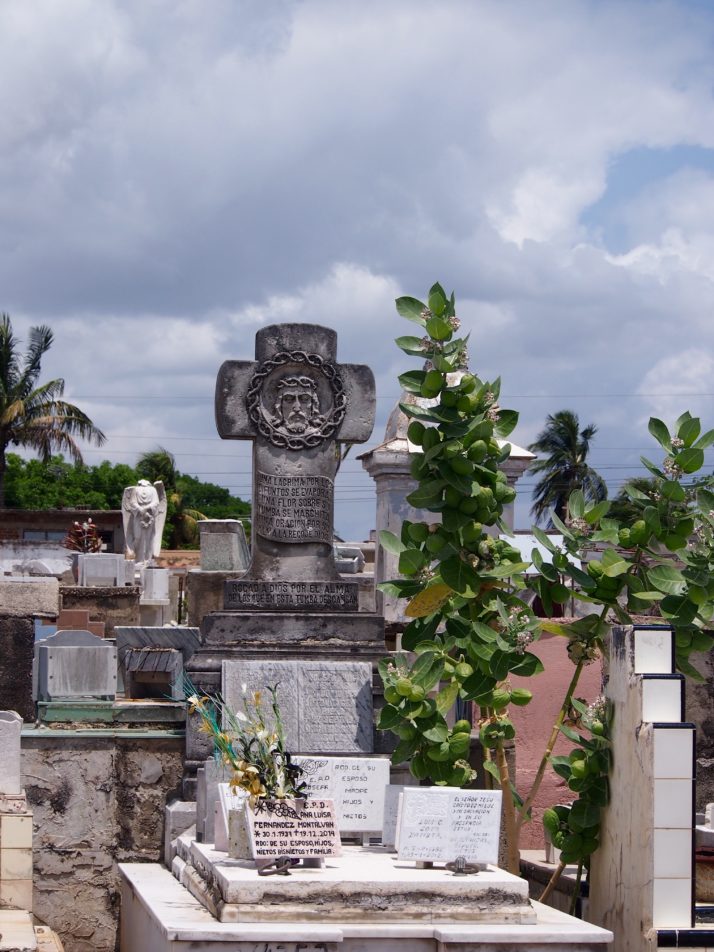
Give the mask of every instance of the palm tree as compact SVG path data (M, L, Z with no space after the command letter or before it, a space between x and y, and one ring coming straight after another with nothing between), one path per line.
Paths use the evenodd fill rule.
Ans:
M6 451L11 445L28 447L38 452L44 462L49 461L54 450L68 453L75 462L82 463L82 456L75 437L101 445L105 442L105 436L79 408L62 400L64 389L64 380L60 378L38 385L42 358L53 342L53 334L49 326L30 327L27 351L22 357L19 352L19 341L14 337L10 317L4 313L0 315L0 509L5 507L5 489Z
M607 497L607 489L604 480L586 461L592 439L598 430L595 424L589 424L580 431L578 415L570 410L562 410L547 416L545 427L528 449L532 452L545 455L530 467L530 472L543 474L534 491L534 502L530 512L538 523L553 511L561 520L566 521L568 516L568 501L572 491L581 489L587 501L601 501ZM554 525L549 517L549 526Z
M145 452L139 457L136 467L137 475L152 482L159 480L163 482L168 503L167 518L164 536L166 548L175 549L185 545L195 545L198 537L198 521L207 518L204 514L198 511L184 506L183 495L180 484L181 475L177 468L173 454L162 446L155 450Z

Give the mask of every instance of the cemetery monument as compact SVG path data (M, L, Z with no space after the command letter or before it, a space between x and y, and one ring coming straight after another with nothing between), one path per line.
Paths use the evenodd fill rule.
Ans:
M220 367L216 388L216 422L221 438L253 440L253 493L252 558L246 573L225 583L223 610L210 613L201 622L201 645L189 663L188 674L200 692L222 693L231 707L240 707L240 687L246 683L252 690L279 683L279 697L295 753L369 753L373 751L372 664L384 654L384 622L380 615L358 611L358 582L341 578L333 554L334 481L338 463L338 444L366 442L372 432L375 410L374 377L368 366L337 363L337 334L332 330L311 324L285 324L263 327L256 335L255 361L228 360ZM188 723L185 795L193 794L195 772L212 752L204 736Z

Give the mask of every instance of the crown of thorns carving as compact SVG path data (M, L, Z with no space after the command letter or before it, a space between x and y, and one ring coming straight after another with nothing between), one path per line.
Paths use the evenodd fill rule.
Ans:
M274 445L293 450L315 447L334 434L342 423L347 409L347 400L342 380L335 366L316 354L310 354L300 351L281 352L260 364L251 379L246 396L246 405L250 419L254 422L259 432ZM319 426L309 433L301 434L287 434L277 427L267 418L261 405L262 389L265 381L275 369L288 364L304 364L319 371L329 383L333 398L333 410L321 418ZM316 392L316 384L312 378L301 375L289 378L292 382L297 380L309 390ZM288 386L287 381L281 381L279 385Z

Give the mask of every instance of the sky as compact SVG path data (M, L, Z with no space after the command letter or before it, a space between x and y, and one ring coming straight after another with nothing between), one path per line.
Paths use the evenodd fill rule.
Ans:
M67 398L79 404L109 437L102 449L87 447L86 462L135 462L140 453L163 445L176 455L178 469L250 497L250 444L218 439L213 416L215 377L222 360L252 358L255 331L269 322L306 321L336 328L340 361L370 364L377 379L377 419L372 439L347 457L337 480L335 528L346 539L364 539L374 524L374 485L355 456L382 440L386 418L399 395L397 375L415 365L391 341L414 328L395 314L395 296L423 297L436 279L457 295L457 312L470 336L471 369L486 379L503 377L503 404L521 412L512 440L524 447L536 437L548 413L570 408L598 428L590 459L615 493L627 478L644 472L638 457L658 455L646 427L652 413L670 421L687 409L714 425L714 3L646 0L244 0L1 0L0 5L0 303L21 339L32 325L50 324L56 339L43 364L43 377L65 377ZM517 527L526 529L534 479L526 474L518 484Z

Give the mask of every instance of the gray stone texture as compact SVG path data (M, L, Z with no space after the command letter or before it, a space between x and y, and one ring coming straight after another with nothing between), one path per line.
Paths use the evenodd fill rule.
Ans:
M34 622L31 617L0 614L0 708L17 711L26 721L34 721L35 709L33 699L32 682L34 640Z
M19 578L0 578L0 614L19 617L36 615L55 618L59 611L59 581L55 578Z
M323 654L349 654L359 650L379 656L384 650L384 624L381 616L368 613L309 613L247 612L243 613L217 612L206 617L202 626L204 650L230 646L243 652L249 650L317 650Z
M190 626L200 626L205 618L212 612L224 610L224 586L227 581L235 578L235 572L207 572L195 569L187 571L186 580L187 622Z
M286 730L288 748L295 753L328 753L373 752L372 665L364 662L332 662L316 661L227 661L223 663L223 695L230 708L242 708L242 685L246 684L249 692L278 684L278 697L282 719ZM265 696L265 706L269 708L269 697Z
M69 731L58 737L55 732L29 731L22 739L22 766L24 783L37 831L34 840L34 913L59 933L67 952L115 952L118 936L120 879L117 864L121 862L160 862L163 855L163 812L166 801L176 797L180 783L184 738L101 736L80 737Z
M225 519L208 519L199 521L200 543L200 567L202 571L245 572L250 561L250 551L243 526L239 520Z
M197 806L195 801L174 800L166 805L164 812L164 845L163 862L170 870L172 861L176 853L174 842L178 836L185 832L196 823Z
M0 710L0 717L0 778L0 795L18 796L22 793L21 770L21 734L23 722L21 717L16 711Z
M181 653L173 648L144 647L128 649L124 659L124 672L125 694L128 699L154 698L159 699L181 700L185 697L183 687L184 670Z
M205 761L203 781L205 785L204 804L205 811L202 824L203 840L211 843L215 841L215 820L216 806L219 801L219 784L229 782L232 772L230 768L214 757L210 757Z
M118 655L119 667L123 667L125 653L132 648L170 648L178 650L181 654L184 666L199 646L200 642L199 631L197 627L180 626L158 627L126 626L117 626L114 630Z
M101 698L111 700L116 696L117 674L117 648L103 639L84 631L70 631L64 630L37 643L35 647L35 657L36 675L34 679L37 700L44 701L71 698Z

